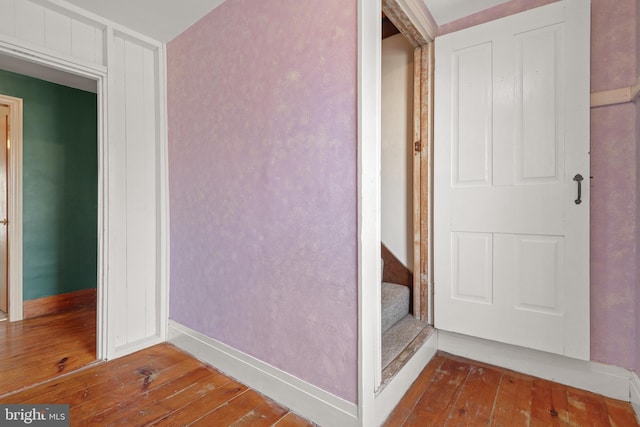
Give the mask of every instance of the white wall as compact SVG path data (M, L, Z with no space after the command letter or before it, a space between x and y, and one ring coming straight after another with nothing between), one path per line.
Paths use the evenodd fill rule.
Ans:
M381 227L382 241L403 264L412 270L413 249L412 238L413 231L412 218L412 181L413 73L413 48L401 33L382 40L382 144L381 185Z

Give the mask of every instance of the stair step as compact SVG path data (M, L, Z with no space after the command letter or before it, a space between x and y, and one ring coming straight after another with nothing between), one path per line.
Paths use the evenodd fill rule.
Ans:
M411 315L407 315L390 328L387 332L382 335L382 369L386 368L418 335L424 328L428 326L427 323L417 320Z
M408 287L392 283L384 282L382 284L382 308L381 319L382 333L384 333L407 315L409 314L409 308L410 292Z

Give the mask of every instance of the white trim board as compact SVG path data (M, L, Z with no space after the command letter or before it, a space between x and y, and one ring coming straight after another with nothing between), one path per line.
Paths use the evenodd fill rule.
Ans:
M382 425L389 416L417 378L438 350L438 334L434 329L427 339L397 374L379 393L375 399L375 421L376 425Z
M375 390L381 382L381 286L370 286L381 283L380 253L381 229L381 190L380 181L381 159L381 29L380 21L381 13L381 1L358 0L358 89L357 93L358 129L357 155L358 169L357 175L358 183L358 319L358 397L357 418L360 425L370 426L374 425L375 409Z
M9 221L7 230L8 246L7 254L8 260L7 279L9 318L11 322L23 320L23 218L22 199L23 175L22 171L23 139L23 100L21 99L0 94L0 103L9 107L9 126L10 146L7 157L7 194L8 198L7 211L7 217Z
M323 426L335 426L346 427L358 425L358 409L356 405L323 390L296 377L216 340L191 329L170 319L168 327L169 342L227 374L235 378L244 384L268 396L274 400L286 406L299 415Z
M523 373L632 403L636 414L640 419L640 379L636 373L616 366L574 359L563 356L438 330L435 330L397 375L375 398L373 425L382 425L437 351L441 351ZM253 357L171 320L168 326L168 341L202 361L211 365L248 386L266 395L305 418L320 425L345 427L363 425L359 419L359 408L355 405Z
M630 401L635 411L637 417L640 419L640 378L637 373L632 371L630 378Z
M592 392L625 401L629 401L630 382L631 378L630 371L619 367L588 361L584 361L563 356L463 335L438 330L438 349L445 352L501 367ZM638 402L640 405L640 394L638 394ZM640 393L640 383L636 383L639 387Z

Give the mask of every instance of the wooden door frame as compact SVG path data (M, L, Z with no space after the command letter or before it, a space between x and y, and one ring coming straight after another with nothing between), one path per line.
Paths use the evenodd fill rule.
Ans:
M433 170L432 166L433 148L433 119L434 41L437 31L437 26L426 12L413 1L407 0L383 0L382 10L414 48L413 136L413 314L415 318L433 324L433 240L432 236L433 212L432 198L433 194Z
M8 199L7 212L8 223L7 244L7 258L8 264L7 277L8 299L8 321L17 321L23 319L23 262L22 219L22 158L23 136L23 100L21 99L0 94L0 104L9 106L9 128L10 144L7 159L7 195Z

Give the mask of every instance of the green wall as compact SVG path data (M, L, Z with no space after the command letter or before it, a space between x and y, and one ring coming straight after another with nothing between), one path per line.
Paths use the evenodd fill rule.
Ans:
M96 94L5 71L0 69L0 94L22 98L24 119L23 126L23 276L24 300L28 300L95 287L97 282L97 98Z

